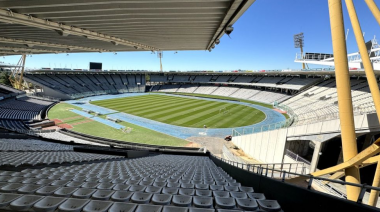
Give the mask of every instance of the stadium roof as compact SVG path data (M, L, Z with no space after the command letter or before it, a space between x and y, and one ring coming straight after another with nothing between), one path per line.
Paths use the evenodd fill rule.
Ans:
M0 0L0 55L10 55L52 53L95 52L138 51L179 50L210 50L226 32L252 4L256 0L64 0Z

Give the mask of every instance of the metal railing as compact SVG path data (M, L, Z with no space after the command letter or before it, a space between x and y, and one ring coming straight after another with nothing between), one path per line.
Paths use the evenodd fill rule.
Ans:
M263 132L280 129L289 127L293 122L293 120L291 119L287 119L287 120L280 122L275 123L266 125L262 125L257 127L246 127L234 128L232 131L232 136L238 136L257 133Z
M362 204L364 196L367 191L373 190L380 191L380 187L375 187L364 184L356 184L343 181L330 179L321 177L315 177L315 176L296 173L284 170L277 170L270 167L265 167L256 165L237 163L239 162L230 161L211 154L210 157L213 157L223 162L235 167L266 177L270 177L279 180L284 183L286 179L297 177L303 177L307 183L306 189L311 190L313 183L317 184L318 186L322 183L325 182L329 183L333 183L341 185L359 187L361 190L357 200L355 201L359 204ZM332 187L331 189L332 192L337 192L333 194L327 191L328 194L346 199L346 195L342 195L334 189ZM319 190L314 190L317 191Z
M288 156L297 162L298 162L298 161L306 164L310 166L311 163L307 160L303 158L297 154L287 149L286 148L285 155Z

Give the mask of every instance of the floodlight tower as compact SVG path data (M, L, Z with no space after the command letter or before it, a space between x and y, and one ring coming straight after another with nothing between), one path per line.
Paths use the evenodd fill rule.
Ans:
M295 48L300 48L301 52L301 56L303 56L304 39L304 35L303 33L299 33L299 34L294 35L294 44ZM305 69L305 63L302 63L302 68Z
M163 72L162 61L163 55L163 51L157 51L157 56L160 60L160 72Z

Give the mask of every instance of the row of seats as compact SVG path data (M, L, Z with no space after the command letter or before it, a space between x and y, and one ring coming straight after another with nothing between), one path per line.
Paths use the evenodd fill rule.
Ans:
M166 212L211 212L216 210L214 209L201 207L206 203L212 204L212 201L207 198L199 197L195 198L194 203L195 206L200 206L199 208L193 207L184 207L162 204L166 199L171 198L165 195L154 194L152 198L153 204L142 204L140 198L132 196L132 203L126 202L117 202L97 200L89 200L85 199L44 196L32 195L10 194L4 194L0 193L0 209L7 210L21 211L32 210L42 212L55 211L55 210L68 212L71 211L95 212L93 211L102 212ZM226 198L215 198L215 203L218 207L217 212L224 212L231 211L231 209L238 209L233 211L243 210L252 211L281 211L281 210L277 202L269 200L254 200L250 199L246 200L237 198L236 203Z
M44 110L54 103L54 102L44 100L40 99L36 99L31 97L21 97L23 98L13 99L8 99L0 101L0 119L21 120L41 120Z
M0 199L0 207L11 210L20 209L29 209L39 211L87 211L206 211L227 211L231 210L244 211L255 211L259 210L270 211L282 211L280 206L276 200L267 200L264 194L255 192L253 188L243 186L223 170L216 166L208 157L166 155L157 155L148 157L78 165L73 165L65 167L46 167L42 169L25 169L20 172L10 171L0 171L0 191L3 195ZM2 202L1 198L8 200Z
M0 127L3 128L11 130L17 129L18 130L29 130L29 129L25 124L23 121L19 120L4 119L0 119Z
M139 74L132 75L122 74L112 74L108 73L96 74L72 74L57 73L53 74L25 74L25 80L35 83L39 84L41 86L45 86L70 96L74 95L78 96L82 94L86 96L90 96L94 94L99 95L99 92L113 93L136 92L145 92L145 75Z
M155 85L150 91L168 92L191 93L214 95L237 98L241 99L248 100L270 104L274 102L281 102L286 100L290 98L291 96L284 93L275 92L275 91L251 89L246 88L228 87L221 86L195 85Z
M151 82L164 83L170 83L168 82L177 83L192 83L190 82L199 83L218 83L238 85L245 85L262 87L271 88L285 89L300 90L314 83L318 82L321 78L310 78L288 77L281 77L259 76L238 76L234 75L226 76L219 76L217 75L213 76L209 75L205 76L199 75L195 76L185 75L178 75L170 76L156 75L152 74L150 80Z
M26 92L18 90L11 87L7 86L3 84L0 84L0 100L3 99L4 99L16 96L22 94L23 94Z
M73 151L73 146L71 145L58 144L49 142L47 142L35 139L0 139L0 152L10 152L14 151L17 152L33 152L54 151ZM27 145L23 145L26 144L27 142Z
M297 115L297 122L293 125L301 125L313 123L331 119L335 119L338 118L338 97L335 79L329 79L317 85L312 88L301 93L281 103L291 108L293 112ZM375 111L375 109L371 93L366 79L350 79L351 87L351 92L354 110L355 113L371 113Z
M67 152L1 152L0 157L0 166L8 166L17 167L21 165L28 165L33 166L45 164L45 165L50 164L57 164L66 163L81 162L102 160L109 159L124 158L120 156L102 155L89 153Z

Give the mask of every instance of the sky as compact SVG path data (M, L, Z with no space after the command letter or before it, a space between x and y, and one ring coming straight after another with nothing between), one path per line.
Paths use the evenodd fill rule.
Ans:
M301 69L301 64L294 62L296 54L300 50L294 48L293 35L303 31L305 39L304 52L333 53L332 48L328 4L328 0L257 0L233 26L234 30L230 36L224 35L220 43L211 52L202 50L198 51L164 51L163 66L164 71L177 70L181 71L200 70L268 70ZM101 62L105 70L115 69L120 70L142 70L159 71L159 60L156 55L149 52L120 52L115 55L111 53L83 53L67 54L34 55L26 59L26 67L31 68L52 67L88 69L89 62ZM380 35L380 27L363 0L354 0L362 30L365 34L364 39L368 41ZM358 49L346 7L343 0L343 5L345 28L349 30L347 42L347 49L348 53L358 52ZM0 61L7 63L17 63L19 56L0 57ZM380 6L380 0L376 0L375 2ZM310 66L315 69L318 66Z

